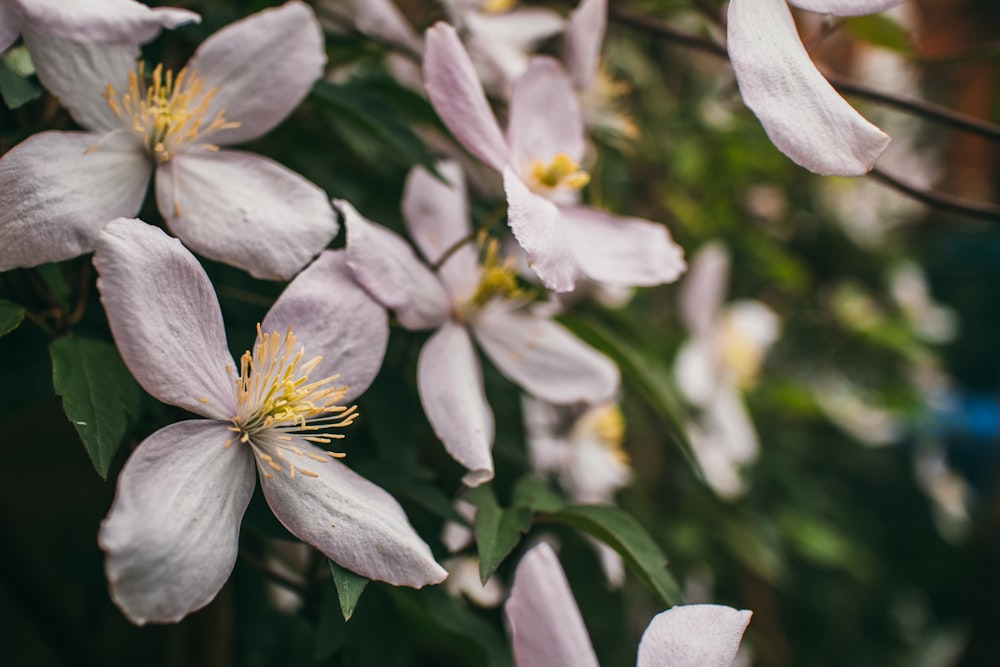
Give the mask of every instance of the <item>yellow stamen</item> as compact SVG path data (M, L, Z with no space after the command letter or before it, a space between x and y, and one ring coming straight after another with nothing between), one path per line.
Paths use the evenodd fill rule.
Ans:
M593 407L582 417L576 428L589 430L595 434L610 454L623 465L629 465L629 457L623 446L625 431L624 416L617 404L608 404Z
M494 14L507 12L517 4L517 0L483 0L480 4L480 9L483 13Z
M517 283L516 272L513 259L501 257L499 241L492 239L485 246L485 251L481 266L481 274L479 283L475 292L468 302L466 308L478 309L494 298L517 299L525 297L525 293Z
M565 153L557 153L547 165L539 160L532 163L530 169L530 179L537 189L550 190L561 188L572 190L580 190L589 183L590 177L586 171L580 169L580 165Z

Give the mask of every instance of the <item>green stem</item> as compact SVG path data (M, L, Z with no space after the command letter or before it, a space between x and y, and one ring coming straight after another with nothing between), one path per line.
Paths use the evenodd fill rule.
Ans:
M437 261L432 264L432 268L435 272L439 270L448 259L460 248L467 243L473 242L481 234L491 229L506 215L507 208L505 203L496 209L493 213L485 218L481 224L467 235L457 241L447 248Z

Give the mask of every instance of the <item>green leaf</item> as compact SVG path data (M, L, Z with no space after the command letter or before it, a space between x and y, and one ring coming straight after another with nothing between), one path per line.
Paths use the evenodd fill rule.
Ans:
M0 59L0 95L9 109L15 109L41 96L42 88L15 73L4 59Z
M567 502L552 489L546 481L534 475L528 475L521 478L516 482L513 492L513 506L518 507L525 507L533 511L551 513L559 510L566 506Z
M7 334L17 328L23 320L25 312L21 306L13 302L5 300L0 300L0 336Z
M474 531L479 557L479 567L481 580L484 584L514 548L531 525L531 511L525 507L503 508L499 505L491 488L485 485L467 491L464 497L477 506L477 511Z
M667 569L667 558L649 534L633 516L615 506L589 505L574 505L548 515L544 519L569 525L583 531L604 542L617 551L631 568L669 605L681 603L682 598L676 583Z
M69 312L72 310L70 302L70 288L63 274L61 265L56 263L49 263L35 267L35 270L41 279L51 295L56 301L63 312Z
M483 649L489 667L513 667L513 661L505 640L500 636L495 627L480 616L462 608L457 600L450 597L439 587L433 587L421 592L421 599L430 617L445 630L469 639Z
M844 20L843 25L846 30L855 37L872 45L884 48L901 53L907 56L915 56L912 43L906 30L893 20L882 14L871 14L863 16L853 17Z
M53 385L57 394L62 397L64 411L80 436L98 474L106 479L111 462L126 432L130 422L139 415L141 391L113 345L105 342L83 338L65 337L52 342L49 349L53 368Z
M370 580L344 568L329 560L330 568L339 598L341 611L345 621L350 619L355 610L361 595Z

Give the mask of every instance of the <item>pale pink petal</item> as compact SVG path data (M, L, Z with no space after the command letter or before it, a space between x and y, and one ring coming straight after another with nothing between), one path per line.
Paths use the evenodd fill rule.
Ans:
M590 279L605 284L619 286L650 286L673 282L686 270L682 249L672 239L665 225L637 218L616 216L597 209L580 206L564 206L559 208L560 224L566 229L566 235L580 271Z
M160 229L136 220L119 219L108 223L98 239L93 262L98 272L97 285L117 347L129 369L146 391L159 400L215 419L228 420L236 414L234 362L228 350L219 304L209 278L190 252Z
M418 258L407 242L394 232L367 220L345 201L339 200L335 203L344 216L347 233L347 264L354 273L355 279L383 306L394 311L401 324L408 329L417 330L437 327L450 316L451 302L440 280Z
M339 226L326 194L318 187L282 165L267 158L247 152L228 150L215 152L195 149L179 155L158 167L155 186L158 208L171 230L196 252L206 257L242 268L255 277L267 279L287 279L294 275L328 244L336 234Z
M724 385L718 389L710 404L706 406L703 418L711 431L721 440L729 459L738 464L745 464L757 458L760 448L758 437L750 415L738 390L730 385Z
M483 350L503 374L531 394L544 400L559 404L581 402L594 403L609 399L617 390L620 379L618 369L612 361L580 340L556 322L521 311L511 310L508 304L493 302L481 311L472 323L474 333Z
M507 138L513 159L520 169L525 169L533 161L550 162L558 153L564 153L578 163L582 158L585 148L583 117L576 92L568 75L558 61L548 57L536 57L531 60L526 71L515 81L511 97Z
M115 140L106 141L98 150L84 154L102 139L100 134L50 131L33 135L0 158L0 265L0 271L69 259L92 251L101 228L111 219L135 215L141 206L153 166L134 143Z
M424 77L427 96L441 120L464 147L471 153L499 172L508 161L508 149L502 133L467 53L453 27L447 24L440 22L427 30L424 60Z
M839 16L856 16L880 12L899 4L904 0L787 0L793 5L800 8L819 13L827 13Z
M557 472L561 470L568 455L570 444L560 433L565 427L562 417L557 407L549 403L523 394L521 402L527 448L534 470L541 472Z
M598 69L601 46L605 35L607 19L607 0L581 0L576 9L570 14L562 45L562 56L566 67L573 79L576 88L581 91L589 88Z
M116 496L109 515L102 523L97 541L107 555L105 568L113 600L123 613L135 624L174 622L211 602L228 578L237 557L240 523L254 489L254 468L249 448L239 442L225 446L232 435L224 422L196 420L172 424L151 435L133 452L119 476Z
M675 357L673 374L679 390L686 399L697 406L704 407L711 401L717 390L721 381L721 372L717 358L713 338L709 336L691 337L681 345Z
M427 340L419 356L417 373L419 394L429 422L451 456L468 470L462 481L468 486L476 486L493 478L492 446L494 435L493 414L486 400L479 361L465 328L452 322L447 322Z
M206 80L206 88L217 88L206 115L211 120L219 110L225 110L226 121L241 123L238 128L222 130L206 137L207 142L214 144L232 144L246 142L262 135L277 125L296 108L322 74L326 63L322 30L311 8L301 2L291 1L279 7L262 11L229 25L210 36L197 50L188 65Z
M450 161L437 164L437 170L449 183L444 183L421 167L415 167L407 177L402 200L402 212L407 231L427 261L433 265L457 243L466 240L461 246L451 252L449 259L438 270L438 275L454 299L463 300L472 296L478 284L479 272L475 244L468 239L471 231L464 175L459 164Z
M309 376L316 380L339 373L339 383L349 386L343 402L351 402L369 387L382 365L389 333L387 314L355 281L347 266L345 251L326 251L291 281L273 305L262 323L262 330L284 332L290 326L304 350L306 360L321 355L322 361Z
M557 556L547 544L541 543L524 554L517 566L510 595L504 609L510 629L516 667L598 667L598 662L585 625Z
M111 108L104 96L107 86L111 83L118 96L128 90L128 72L134 71L139 50L135 43L112 44L108 43L80 43L40 33L26 27L21 34L29 51L39 79L46 89L55 96L81 126L94 131L120 129L124 124Z
M735 657L744 632L753 614L747 610L737 610L726 606L706 604L676 606L657 614L647 627L640 641L637 667L730 667Z
M153 9L132 0L88 0L84 2L69 0L13 0L22 9L24 21L32 30L62 38L82 42L108 42L137 44L151 40L157 35L162 27L170 29L186 24L201 22L198 14L184 9L168 8Z
M559 211L555 204L532 192L510 168L504 168L504 185L508 202L508 223L519 244L525 251L528 264L547 288L561 292L573 290L577 275L576 261L571 252L565 230L559 219Z
M707 336L715 326L728 290L730 257L727 249L721 242L715 241L704 245L697 253L691 263L691 267L681 286L679 298L679 306L681 317L689 331L696 336Z
M11 0L0 0L0 53L4 52L16 41L21 29L21 11L19 6Z
M285 471L277 472L263 466L261 484L266 500L282 524L295 536L316 547L326 556L343 567L367 578L415 588L443 581L448 574L434 559L430 549L410 525L402 508L390 494L351 470L339 461L329 458L322 464L309 458L285 454L296 459L295 463L314 473L315 477L299 474L292 477ZM293 444L306 454L323 457L326 453L303 440ZM391 417L372 415L375 419Z
M728 13L728 49L742 97L749 108L754 111L774 145L797 163L816 173L841 176L858 176L868 172L889 141L888 136L866 120L839 95L814 66L801 41L785 0L731 0Z
M502 45L525 53L530 50L538 43L558 33L563 29L565 22L559 14L549 9L534 7L520 7L510 11L497 13L474 11L468 12L464 18L468 32L485 45Z
M715 430L711 423L687 425L687 432L691 447L706 483L719 497L726 499L733 499L745 492L744 483L740 473L740 467L731 457L722 434Z
M383 41L400 46L416 55L423 51L422 41L408 20L392 0L334 0L330 2L321 2L318 7L319 11L329 8L336 13L343 11L346 20L352 20L358 31ZM346 5L342 11L337 5Z

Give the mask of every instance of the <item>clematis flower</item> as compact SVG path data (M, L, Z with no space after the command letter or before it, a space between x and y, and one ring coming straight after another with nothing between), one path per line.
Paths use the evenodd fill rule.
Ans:
M889 142L889 136L865 119L835 91L813 64L799 36L786 0L731 0L728 11L727 48L743 100L759 119L770 139L778 149L798 164L814 172L826 175L857 176L867 173ZM791 4L806 10L845 16L854 16L878 12L898 4L902 0L788 0Z
M551 319L526 309L510 265L502 263L496 245L490 246L481 265L471 243L457 244L471 234L460 168L451 163L442 163L438 170L452 185L445 185L424 170L416 169L410 173L404 190L403 214L410 236L430 264L440 261L447 250L453 251L435 274L418 259L408 244L395 233L368 221L347 204L340 204L347 228L347 261L359 283L380 303L393 310L403 327L412 330L435 330L422 349L418 361L418 389L427 418L450 455L469 471L462 480L471 487L493 478L492 448L494 432L493 415L485 396L480 365L473 346L473 338L502 374L532 395L553 403L600 402L614 395L620 382L617 367L605 356L592 349Z
M326 450L357 417L355 406L345 406L367 388L380 367L388 335L386 313L352 282L341 252L326 252L289 284L258 327L256 343L235 365L228 349L219 305L208 277L190 252L161 230L137 220L116 219L100 233L94 258L100 292L114 338L125 362L142 387L160 401L191 411L202 418L169 425L146 438L130 456L119 477L115 501L99 532L99 544L107 555L105 567L114 601L133 623L173 622L211 602L229 576L237 556L240 523L259 476L264 497L282 525L340 565L369 578L414 587L440 582L446 576L393 497L336 460L343 455Z
M6 51L16 40L22 29L55 37L81 42L143 43L154 38L161 28L172 29L188 23L199 22L200 18L195 12L174 8L151 8L132 0L102 0L98 2L91 0L0 0L0 53Z
M505 607L517 667L598 667L597 658L579 610L557 556L547 544L541 543L524 554L517 566L511 593ZM732 664L752 613L722 605L698 604L675 606L654 616L642 635L638 649L637 667L727 667Z
M723 307L729 275L729 254L720 243L709 243L698 253L692 263L692 268L682 287L680 298L681 317L692 335L678 351L673 371L679 388L686 399L701 411L699 419L688 425L688 434L696 457L710 486L721 496L734 497L743 491L738 468L755 459L759 450L758 437L742 399L742 391L753 385L767 350L779 336L780 324L777 315L763 303L750 300L737 301Z
M322 24L332 32L343 32L345 26L352 26L358 31L369 36L400 47L414 54L420 54L424 48L420 37L400 10L392 0L319 0L316 5L316 10Z
M685 269L682 253L663 225L634 218L620 218L599 210L579 205L579 190L589 181L589 175L579 167L585 147L583 122L578 101L569 77L553 58L534 58L523 75L514 83L506 139L501 131L466 52L452 26L440 22L427 31L424 72L427 95L444 124L468 151L502 174L507 197L509 225L533 269L548 289L570 292L579 276L611 285L644 286L673 282Z
M42 83L59 98L86 132L43 132L28 138L0 159L0 270L64 260L93 250L99 230L108 220L137 214L153 173L157 204L170 230L201 255L239 267L260 278L289 278L330 242L339 225L324 192L289 169L262 156L218 147L252 140L272 129L294 109L322 73L325 61L322 35L312 10L300 2L291 2L234 23L209 37L198 49L188 66L176 73L157 65L147 86L141 63L137 68L135 44L80 44L25 30L24 40L36 55L35 64Z

